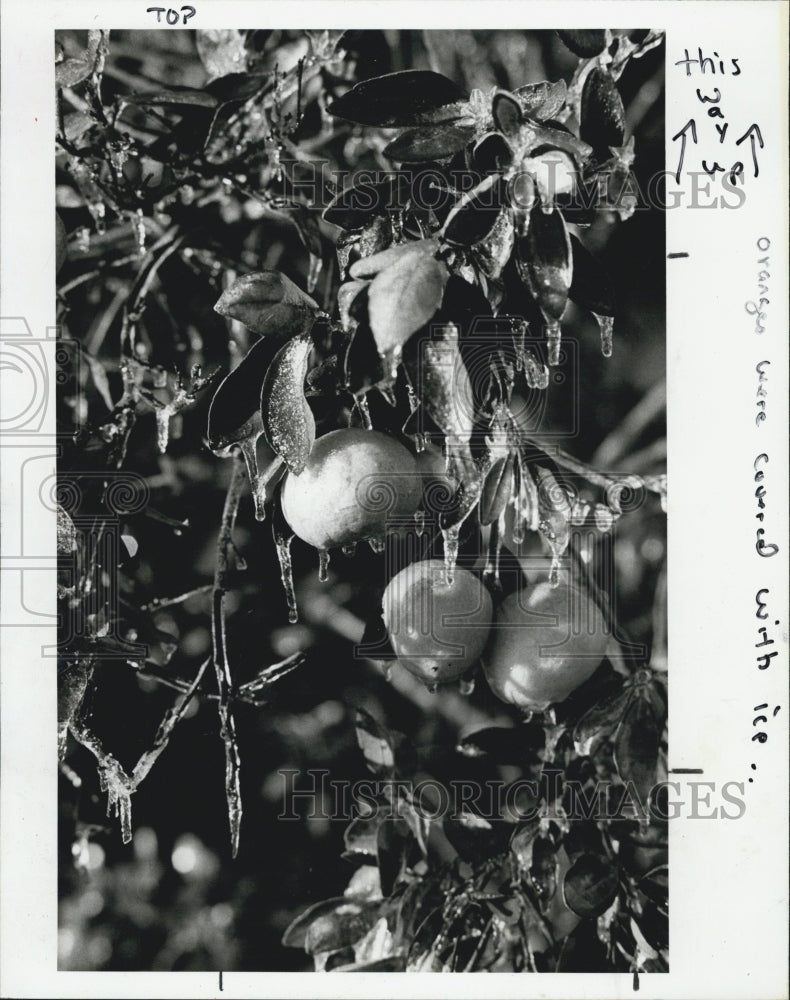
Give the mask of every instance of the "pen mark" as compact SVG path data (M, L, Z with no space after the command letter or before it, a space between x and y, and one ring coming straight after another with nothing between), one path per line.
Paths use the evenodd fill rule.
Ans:
M676 774L700 774L704 773L702 768L677 768L675 769L669 769L669 773Z
M667 255L667 259L689 258L689 253L687 252L672 252Z

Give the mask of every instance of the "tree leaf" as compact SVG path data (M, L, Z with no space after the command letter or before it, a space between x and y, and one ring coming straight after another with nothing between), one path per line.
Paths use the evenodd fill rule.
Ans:
M307 929L314 920L326 913L330 913L347 900L343 897L334 897L314 903L293 920L283 934L282 939L282 944L287 947L297 947L304 948Z
M148 93L142 93L126 95L122 98L123 104L143 107L188 107L212 110L218 106L218 99L211 94L203 90L174 87L170 89Z
M458 752L468 757L488 757L498 764L526 765L538 762L545 745L545 735L542 725L537 722L529 722L512 728L500 727L487 727L469 734L462 739L457 747Z
M443 229L443 236L448 242L464 246L475 244L486 238L494 227L506 202L507 181L500 175L493 173L460 198L449 214Z
M569 235L562 215L557 209L547 214L537 204L531 212L528 232L516 243L517 261L519 273L547 319L559 321L565 309L572 278L572 262Z
M596 66L586 77L582 93L580 134L582 139L590 144L596 150L608 151L608 147L619 147L623 145L625 126L625 113L621 96L610 73Z
M577 237L571 234L570 239L572 255L572 280L568 294L573 301L594 313L607 316L615 316L615 297L613 285L605 269Z
M370 325L380 354L385 357L397 356L408 338L432 318L441 304L448 273L446 267L432 257L422 253L412 253L402 256L394 263L376 275L368 291L368 309Z
M378 776L393 776L395 763L393 740L389 731L364 709L357 707L355 717L356 738L365 759L368 769Z
M652 707L648 699L638 695L631 702L615 734L614 759L618 773L624 782L632 782L643 806L647 806L649 794L657 782L657 763L659 743L661 732Z
M408 70L388 74L360 82L344 95L336 99L329 107L330 114L358 124L386 127L410 126L459 116L461 109L458 105L465 96L454 82L441 74L426 70Z
M485 175L506 170L511 165L513 158L513 153L509 145L501 133L492 131L477 142L472 151L472 162L474 169Z
M406 959L404 955L394 955L375 960L336 967L330 971L337 972L347 973L366 972L401 972L405 971L406 965Z
M495 125L499 131L508 137L517 137L524 121L521 103L515 95L507 91L499 90L494 95L492 103L492 112Z
M509 208L503 206L492 228L484 239L473 245L471 249L475 261L486 276L494 281L500 277L511 256L515 243L515 232L513 216Z
M201 61L212 79L246 71L247 66L247 55L243 33L236 29L198 29L195 33L196 48Z
M348 230L359 229L371 222L372 217L402 210L408 206L411 194L411 179L401 172L388 175L381 181L364 181L353 185L339 192L323 211L324 221Z
M291 340L278 351L267 372L260 397L261 413L266 439L270 446L285 462L291 472L297 476L303 471L309 457L315 438L315 420L305 397L304 382L308 363L313 344L310 336L305 334Z
M617 894L619 883L617 870L605 857L591 854L582 854L572 864L566 873L563 883L563 897L566 904L574 913L583 918L597 917L609 908Z
M480 862L506 850L512 833L512 824L499 820L490 821L467 810L456 816L446 814L443 819L443 831L462 860L473 862Z
M312 955L335 951L351 946L362 938L376 922L379 903L366 904L346 903L332 913L321 916L310 925L306 935L305 950Z
M461 150L474 138L476 129L475 124L462 121L453 121L409 130L403 133L382 150L386 156L397 162L423 162L433 160L440 160L453 155Z
M382 893L386 898L391 894L402 871L408 848L410 835L403 821L392 816L388 816L380 822L377 833L377 860L381 883Z
M76 549L77 541L77 530L71 517L67 511L58 503L56 506L56 550L58 555L68 555Z
M93 72L93 60L84 53L79 56L67 59L60 63L56 64L55 70L56 74L56 86L60 88L71 88L84 81Z
M557 34L568 49L578 56L583 57L590 57L598 55L603 51L606 45L606 32L601 29L574 30L570 29L558 29Z
M425 412L450 441L452 445L468 448L473 426L475 408L473 389L460 351L458 327L451 323L434 330L430 338L420 339L415 352L407 354L406 366L417 396Z
M480 524L486 526L497 520L507 504L511 494L514 460L514 455L512 452L506 456L501 457L494 462L485 479L480 498Z
M414 254L426 257L433 258L439 249L439 241L435 237L411 242L399 244L362 258L354 263L349 270L350 278L355 279L372 277L409 255Z
M577 723L573 735L576 752L581 756L589 756L601 742L605 738L616 729L620 722L632 696L629 688L623 685L618 677L611 684L595 704L584 713Z
M555 117L565 105L568 96L567 85L563 79L554 82L544 81L526 85L513 92L519 101L525 116L540 121L544 121Z
M219 385L210 404L208 416L208 441L212 450L222 450L243 439L261 433L263 429L260 407L261 392L266 374L280 346L280 338L264 338L253 345L239 364Z
M532 139L529 145L529 155L536 155L551 150L559 150L566 153L573 158L580 169L589 159L593 151L593 147L576 136L566 127L558 122L548 120L545 124L531 126Z
M222 295L214 307L219 314L239 321L252 332L264 336L274 335L285 336L306 332L312 324L318 306L312 298L300 289L286 276L278 271L262 271L245 275L236 280Z

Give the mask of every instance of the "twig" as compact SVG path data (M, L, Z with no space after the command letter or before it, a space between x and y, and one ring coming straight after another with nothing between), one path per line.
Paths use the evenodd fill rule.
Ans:
M160 609L182 603L195 596L201 595L209 592L213 589L213 585L207 584L193 589L184 593L175 596L162 598L156 598L146 604L141 606L140 610L145 611L160 610Z
M240 456L236 455L233 461L233 470L225 501L217 546L213 596L212 621L213 657L219 695L218 709L220 722L220 735L224 743L226 764L225 785L229 821L232 857L236 857L238 852L242 809L240 783L240 758L231 701L232 679L226 645L224 598L230 571L229 555L233 546L232 535L242 493L246 480L245 466Z

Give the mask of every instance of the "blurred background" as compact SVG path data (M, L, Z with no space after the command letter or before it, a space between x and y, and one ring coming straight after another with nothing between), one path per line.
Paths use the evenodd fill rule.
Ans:
M334 555L326 584L317 580L317 553L296 540L292 548L300 621L290 626L269 524L254 521L251 499L244 496L234 537L240 563L227 598L229 658L239 682L251 679L266 665L306 649L309 658L268 708L237 707L244 809L240 854L230 860L223 759L215 701L195 698L154 769L133 797L133 841L124 847L115 818L108 818L92 755L70 742L60 788L60 969L70 970L311 970L309 956L279 943L285 927L307 904L342 893L354 869L342 856L344 821L322 819L282 822L284 769L327 769L333 781L369 777L354 736L353 707L358 704L421 747L454 748L460 733L514 717L480 683L468 698L453 689L431 695L406 672L352 657L353 644L380 601L381 556L361 546L353 558ZM167 454L158 454L153 413L141 415L129 438L124 466L146 478L151 505L123 527L131 543L118 579L129 628L148 644L154 671L133 669L119 660L98 662L91 724L127 770L150 744L176 693L153 672L189 681L211 651L210 606L216 539L230 469L204 443L209 393L173 421ZM599 217L583 240L609 270L619 302L613 358L602 358L594 317L569 305L562 336L577 343L577 370L550 387L543 427L562 430L574 398L580 415L563 447L581 460L607 470L659 474L665 463L664 394L665 354L664 219L661 210L643 205L627 223ZM168 222L191 218L191 254L174 255L162 266L140 325L149 363L187 373L192 365L228 368L247 345L212 309L229 274L278 267L304 287L310 257L292 221L269 211L238 187L218 186L218 195L191 203L182 183L171 202L166 168L139 159L120 163L152 192L141 222L150 245ZM89 212L62 151L56 165L58 211L68 235L68 257L59 277L64 336L80 342L104 367L106 386L89 377L59 390L60 429L100 423L121 390L117 348L122 305L135 274L136 231L132 211ZM348 31L340 44L354 81L405 68L434 68L470 88L514 87L546 79L570 78L578 61L551 32ZM204 89L212 77L190 31L113 31L101 89L105 105L126 95L176 86ZM652 644L661 607L666 518L654 497L616 525L617 616L633 640ZM641 190L664 167L663 46L630 63L619 84L636 147L635 173ZM306 51L299 32L255 31L246 41L261 71L286 70ZM347 125L319 152L334 168L382 167L379 150L363 131ZM319 224L324 267L314 294L327 305L338 282L331 260L336 229ZM61 472L101 465L105 452L90 445L64 453ZM85 32L63 32L57 38L61 53L72 58L85 48ZM139 136L164 127L135 111L128 120ZM441 779L452 774L452 761L437 753L432 774ZM320 128L317 109L306 114L306 148ZM175 604L155 603L195 591ZM68 115L80 108L66 96Z

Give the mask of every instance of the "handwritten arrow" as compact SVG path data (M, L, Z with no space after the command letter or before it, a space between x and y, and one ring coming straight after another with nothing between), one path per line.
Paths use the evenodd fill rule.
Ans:
M690 128L692 141L697 145L697 137L696 124L694 119L690 119L672 138L672 142L680 138L682 140L679 160L676 175L676 183L680 184L681 172L685 154L687 139L687 133Z
M759 170L756 152L756 142L759 142L760 149L764 148L764 143L759 126L754 122L740 139L736 140L736 145L739 145L749 138L751 143L751 149L754 166L754 177L759 177Z

